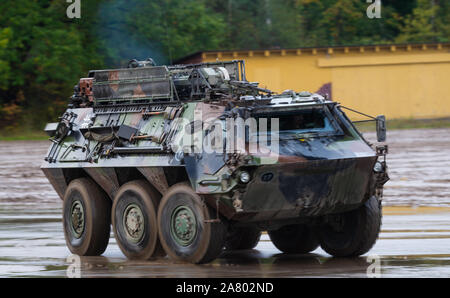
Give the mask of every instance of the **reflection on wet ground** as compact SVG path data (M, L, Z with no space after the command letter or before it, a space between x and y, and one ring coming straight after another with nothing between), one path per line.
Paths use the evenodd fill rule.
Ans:
M417 213L406 215L385 215L383 229L376 246L364 257L347 259L332 258L319 248L311 254L303 255L289 255L280 253L271 243L266 234L262 238L255 250L232 252L226 252L217 260L210 264L198 265L175 263L166 258L144 261L127 261L120 251L113 237L103 257L81 257L81 277L192 277L196 278L211 277L360 277L367 277L367 271L372 272L369 267L375 260L368 262L367 257L380 257L381 273L382 277L450 277L450 233L449 212L426 214ZM50 217L35 217L31 220L22 222L14 221L1 221L0 240L0 276L26 276L65 277L67 269L71 262L66 259L71 254L66 247L59 218Z
M321 248L308 255L282 255L271 243L265 234L255 250L236 252L227 252L211 264L197 265L174 263L166 258L145 262L127 261L112 238L104 256L81 258L81 277L88 277L348 277L366 277L372 263L367 262L367 256L380 256L382 277L450 277L450 138L450 129L394 131L390 134L391 151L389 158L391 180L387 185L385 193L383 227L377 244L366 256L352 259L331 258ZM48 147L48 142L0 142L0 277L22 277L26 276L65 277L67 268L71 264L66 260L70 253L65 244L61 221L61 202L38 167ZM394 205L402 205L408 207L390 207Z
M450 128L438 129L396 130L388 133L389 154L387 159L389 167L389 173L391 180L386 184L385 193L385 205L440 206L450 206ZM369 138L373 140L374 134L368 134Z

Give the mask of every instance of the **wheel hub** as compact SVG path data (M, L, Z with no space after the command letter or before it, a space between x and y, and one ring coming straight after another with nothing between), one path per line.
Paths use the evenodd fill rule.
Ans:
M193 212L189 207L185 206L181 206L176 208L172 214L171 227L172 236L176 242L182 246L187 246L192 243L196 235L197 229L196 224L196 220L195 216Z
M141 240L144 233L144 217L140 207L134 204L130 204L125 210L123 218L123 223L128 240L135 243L139 242Z
M71 210L71 231L75 238L80 238L83 233L85 224L84 214L84 210L82 205L80 201L75 201L72 203Z

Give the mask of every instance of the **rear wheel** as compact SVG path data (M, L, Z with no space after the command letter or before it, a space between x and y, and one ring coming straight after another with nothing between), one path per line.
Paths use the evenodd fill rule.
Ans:
M67 245L70 251L74 254L82 256L94 256L101 255L105 250L108 244L110 236L110 223L111 201L98 185L88 178L81 178L72 181L65 192L63 206L63 218L64 232Z
M112 210L112 219L115 237L118 244L121 250L128 259L135 259L146 260L152 257L165 255L158 239L157 224L157 209L160 197L158 193L152 189L146 181L140 180L125 183L119 190L114 199Z
M272 231L268 231L269 236L274 245L280 250L285 253L297 253L299 254L308 253L316 249L320 245L317 239L313 229L306 225L296 224L292 225L284 226L277 230Z
M326 224L319 229L319 235L321 247L328 253L334 256L341 257L359 256L369 251L375 243L378 237L381 225L382 212L381 203L374 195L362 206L356 210L342 214L335 215L331 218L331 222Z
M226 225L222 222L210 222L216 218L216 213L202 201L199 195L194 192L192 188L185 183L181 183L171 187L163 197L160 204L158 212L158 228L162 246L171 259L181 261L199 264L210 262L219 256L222 251L226 233Z
M262 233L259 229L252 227L241 227L237 228L234 228L230 230L227 236L225 243L225 249L230 250L240 250L253 249L258 243L260 239Z

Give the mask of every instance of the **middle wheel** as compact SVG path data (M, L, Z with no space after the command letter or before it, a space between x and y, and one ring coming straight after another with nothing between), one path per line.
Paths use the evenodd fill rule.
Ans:
M160 195L150 187L146 181L142 180L136 180L125 184L120 188L114 199L112 210L112 222L116 240L122 252L130 259L137 259L146 260L152 257L165 255L158 239L156 210L157 210Z
M273 244L281 251L285 253L296 253L301 254L308 253L316 249L319 245L319 243L313 229L306 225L299 224L290 225L284 226L277 230L272 231L268 231L269 236Z
M258 229L254 227L241 227L237 228L232 228L228 233L225 243L225 250L241 250L252 249L256 247L260 240L262 232Z
M171 187L163 197L160 204L158 212L158 230L162 246L168 255L175 260L188 262L197 264L210 262L221 254L227 231L224 222L211 222L210 219L215 219L216 215L213 210L203 203L199 195L195 193L193 189L185 183L181 183Z

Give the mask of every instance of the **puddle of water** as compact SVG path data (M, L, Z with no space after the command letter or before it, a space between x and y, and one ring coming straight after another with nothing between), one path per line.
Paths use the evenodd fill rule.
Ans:
M391 180L386 185L384 205L383 229L379 240L369 254L381 256L382 276L391 277L450 277L450 224L448 219L450 211L450 129L391 131L389 135L390 153L388 157ZM61 220L61 202L39 168L50 142L0 142L0 276L22 277L27 276L65 277L67 267L71 264L66 260L70 253L65 244ZM353 259L333 259L320 248L310 255L296 256L281 254L264 234L256 250L227 253L211 264L198 266L189 264L176 264L166 258L144 262L127 261L112 237L108 248L103 257L82 258L82 277L304 277L341 277L345 276L365 277L369 264L364 257Z

